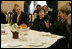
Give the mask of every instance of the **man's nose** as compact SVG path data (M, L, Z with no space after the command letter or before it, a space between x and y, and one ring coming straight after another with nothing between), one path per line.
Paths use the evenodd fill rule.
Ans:
M18 11L19 13L19 10Z

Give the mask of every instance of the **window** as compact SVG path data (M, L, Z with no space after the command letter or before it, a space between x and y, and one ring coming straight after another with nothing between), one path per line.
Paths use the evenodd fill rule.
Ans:
M37 1L37 5L38 4L42 6L47 5L46 2L47 1Z
M30 7L29 11L32 15L33 13L36 8L36 7L38 4L42 6L47 5L46 2L47 1L32 1L30 6L29 9Z
M34 6L34 1L32 1L30 6L29 9L30 7L29 11L32 15L34 10L35 9Z

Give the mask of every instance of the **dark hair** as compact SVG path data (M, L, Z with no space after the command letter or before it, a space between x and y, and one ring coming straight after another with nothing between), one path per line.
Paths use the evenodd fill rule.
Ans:
M37 11L36 9L33 13L33 14L36 13L37 13Z
M37 5L36 8L39 6L40 8L41 6L42 5Z

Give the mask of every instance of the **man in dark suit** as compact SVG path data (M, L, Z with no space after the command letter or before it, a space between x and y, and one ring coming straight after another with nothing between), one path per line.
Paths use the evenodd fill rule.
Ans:
M6 16L1 10L1 22L2 24L6 24L7 23L6 20Z
M28 25L28 18L24 12L22 12L20 7L18 5L15 9L16 13L13 15L13 19L12 20L13 24L16 23L19 25L24 23Z
M7 23L6 20L6 16L1 10L1 22L2 24L6 24ZM2 5L2 0L1 3Z
M68 28L67 28L67 19L69 14L70 14L70 12L66 6L61 7L59 15L61 17L61 20L55 23L52 29L51 29L51 32L52 34L57 34L57 35L64 36L64 38L61 38L61 39L57 40L57 42L53 44L50 48L68 48L69 46L68 44L70 44L69 42L71 42L71 39L70 38L71 38L71 32L68 32L68 30L67 30ZM68 42L68 41L70 41ZM71 20L70 20L71 21ZM69 30L70 30L70 29Z

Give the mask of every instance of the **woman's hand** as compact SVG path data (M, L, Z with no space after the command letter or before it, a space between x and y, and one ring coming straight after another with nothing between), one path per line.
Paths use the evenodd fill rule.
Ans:
M44 22L47 29L49 28L49 21L47 19L47 23L45 20Z

